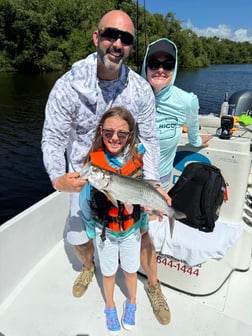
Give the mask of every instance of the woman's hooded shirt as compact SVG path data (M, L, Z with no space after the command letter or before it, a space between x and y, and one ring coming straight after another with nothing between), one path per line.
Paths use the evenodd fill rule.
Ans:
M177 146L183 130L183 125L187 124L188 134L188 139L191 144L196 147L201 146L202 142L201 138L199 135L199 123L198 119L199 107L199 102L197 97L194 93L190 93L183 90L174 85L177 73L177 47L173 42L166 38L162 38L148 45L142 67L141 75L147 80L146 64L150 47L159 42L163 41L174 46L176 58L175 59L175 67L173 71L173 76L170 84L157 93L155 94L156 104L156 122L157 134L160 144L160 159L159 170L162 186L167 183L167 179L171 172L173 167L173 163L176 153Z

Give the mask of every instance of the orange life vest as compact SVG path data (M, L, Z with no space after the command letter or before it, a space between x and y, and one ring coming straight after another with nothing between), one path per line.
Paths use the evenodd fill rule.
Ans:
M100 150L96 152L90 153L90 160L92 164L101 168L107 170L121 174L126 176L130 176L134 178L142 178L142 164L143 166L142 160L138 159L139 158L129 159L125 164L125 165L119 168L114 168L110 166L106 159L105 153L102 148L101 150Z
M100 223L104 226L116 232L126 231L127 230L134 225L135 222L139 220L141 214L141 210L139 205L133 205L133 212L129 213L122 203L118 200L118 207L115 207L105 194L94 188L91 188L91 203L92 215L95 220ZM92 164L104 169L121 174L126 176L130 176L136 178L142 178L142 160L135 158L134 160L130 159L126 162L126 164L119 169L115 169L109 165L106 159L105 153L103 150L99 150L90 154L90 160ZM105 231L104 236L105 238Z

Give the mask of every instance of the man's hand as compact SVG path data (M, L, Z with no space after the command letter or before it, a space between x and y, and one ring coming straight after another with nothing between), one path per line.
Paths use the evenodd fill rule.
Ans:
M55 189L60 191L73 192L80 192L84 186L87 182L87 180L81 179L80 178L80 173L76 172L72 172L74 173L67 173L62 176L55 181L54 184Z

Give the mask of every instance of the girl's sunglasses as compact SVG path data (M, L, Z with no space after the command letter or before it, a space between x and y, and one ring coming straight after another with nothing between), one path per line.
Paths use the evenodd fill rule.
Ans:
M119 30L120 29L115 28L111 28L107 27L109 28L100 29L99 32L100 37L107 39L111 41L115 41L120 38L123 45L132 45L134 40L134 36L128 32Z
M175 66L175 62L170 60L160 61L154 58L152 58L148 60L147 64L148 68L152 70L156 70L160 68L162 66L164 70L169 70L167 71L173 70Z
M102 129L102 135L109 139L113 137L115 133L116 133L117 137L121 140L126 140L128 137L130 133L131 132L124 131L120 131L120 130L116 132L115 130L113 129Z

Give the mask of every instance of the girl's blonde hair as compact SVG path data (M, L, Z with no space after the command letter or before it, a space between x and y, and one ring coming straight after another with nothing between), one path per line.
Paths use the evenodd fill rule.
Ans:
M115 117L117 116L126 121L129 127L129 131L130 133L127 141L127 145L129 145L128 153L127 153L132 159L136 158L140 159L140 156L136 146L136 124L134 118L130 112L130 111L125 108L121 106L114 106L116 107L112 107L105 112L102 116L99 122L95 132L94 139L93 143L89 151L84 159L84 163L88 162L89 160L89 155L91 152L95 152L105 147L104 146L101 129L108 118Z

